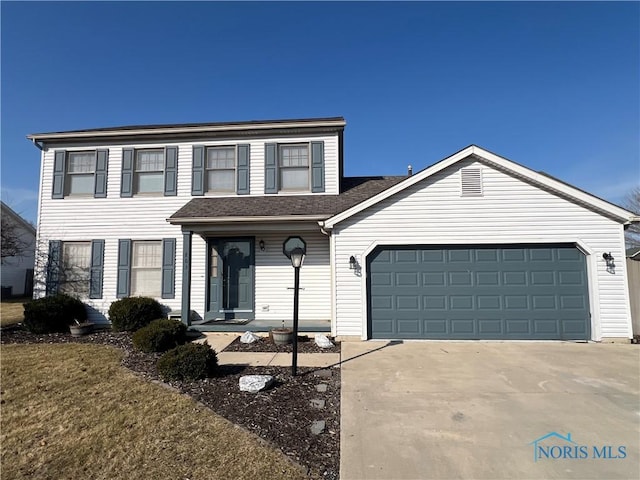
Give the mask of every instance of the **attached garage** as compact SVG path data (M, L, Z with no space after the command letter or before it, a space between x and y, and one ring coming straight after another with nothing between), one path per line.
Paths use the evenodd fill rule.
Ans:
M588 340L590 336L589 298L585 256L575 245L544 244L540 245L443 246L407 246L379 247L368 256L368 337L375 339L512 339L535 340Z
M624 229L640 220L639 216L557 180L472 145L411 176L351 208L321 223L323 231L331 235L331 260L333 264L334 335L359 339L526 340L595 341L629 339L632 335L626 267L624 261Z

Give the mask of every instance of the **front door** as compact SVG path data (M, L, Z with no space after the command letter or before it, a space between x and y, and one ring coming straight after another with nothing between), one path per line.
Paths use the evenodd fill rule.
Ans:
M252 238L243 238L225 239L210 239L208 243L208 257L209 287L206 320L217 319L254 318L254 242Z

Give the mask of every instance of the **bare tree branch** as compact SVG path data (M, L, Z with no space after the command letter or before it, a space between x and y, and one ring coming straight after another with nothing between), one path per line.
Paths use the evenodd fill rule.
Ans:
M638 215L640 215L640 186L634 188L628 193L624 203L624 207L629 210ZM640 247L640 224L635 223L629 226L625 232L625 237L627 248L636 248Z
M30 242L24 238L20 226L18 225L7 216L2 216L0 228L1 244L1 257L3 265L6 259L10 257L22 257L29 253L29 248L32 246Z

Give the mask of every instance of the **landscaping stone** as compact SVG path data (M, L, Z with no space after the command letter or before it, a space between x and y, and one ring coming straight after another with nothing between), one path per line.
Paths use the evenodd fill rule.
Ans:
M313 435L317 435L321 434L324 430L327 423L323 420L317 420L319 421L314 421L311 426L311 432Z
M329 370L325 369L321 370L319 370L315 372L315 376L322 378L331 378L332 374L333 373Z
M321 409L324 408L325 404L325 400L319 399L312 399L310 402L311 406L315 408Z
M317 384L315 388L317 392L321 393L325 393L327 390L328 385L326 384Z
M272 385L274 381L274 377L270 375L248 375L240 377L239 382L240 391L244 391L252 393L256 393L266 389Z
M240 338L240 342L243 343L248 344L253 343L261 339L260 338L260 337L256 335L252 332L250 331L246 331Z
M315 337L315 342L318 347L323 348L330 348L334 346L334 345L328 337L324 335L320 334L316 334Z

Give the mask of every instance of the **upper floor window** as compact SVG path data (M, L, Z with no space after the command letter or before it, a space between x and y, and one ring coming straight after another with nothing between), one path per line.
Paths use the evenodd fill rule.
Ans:
M158 150L137 150L136 155L135 170L134 174L135 178L135 193L162 193L164 190L164 149Z
M120 197L131 197L138 194L158 193L167 196L177 196L177 170L178 146L159 148L139 149L125 148L122 152L122 172Z
M309 144L303 144L301 145L279 145L279 169L280 175L279 182L280 190L297 190L308 191L310 179L309 158Z
M207 193L216 193L245 195L250 193L250 159L251 149L249 144L239 144L234 146L214 146L194 145L192 161L192 195L203 195Z
M95 152L69 152L67 160L66 192L66 195L81 194L94 194L95 156Z
M325 192L325 174L324 141L312 141L307 143L265 143L265 152L264 193L273 194L280 192L307 192L318 193Z
M92 195L97 198L106 197L107 191L108 150L80 151L71 151L57 150L54 154L52 198L57 199L75 195Z
M209 147L207 150L206 175L206 184L208 192L234 192L236 188L235 186L236 180L236 151L235 147Z

